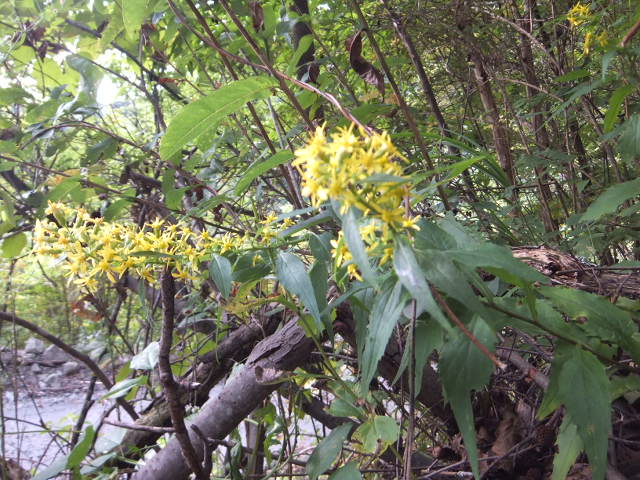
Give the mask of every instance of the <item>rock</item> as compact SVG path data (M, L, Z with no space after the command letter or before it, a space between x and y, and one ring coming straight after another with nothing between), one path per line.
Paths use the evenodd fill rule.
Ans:
M38 363L51 366L60 365L70 360L70 356L58 347L54 345L50 345L43 353L38 360Z
M81 352L88 354L91 359L97 362L106 350L107 347L105 341L100 338L96 338L87 343L80 343L75 346L75 349Z
M0 360L3 366L7 367L8 366L13 365L15 364L16 356L13 351L8 350L6 351L1 351L0 354Z
M69 362L66 362L61 366L63 375L71 375L79 371L80 371L81 367L77 362L71 361L67 361Z
M36 363L33 363L30 368L31 373L35 374L39 374L42 373L42 369L40 365Z
M58 372L54 372L46 376L43 381L46 386L51 387L58 387L61 382L63 381L63 377L62 373Z
M26 342L24 349L25 353L40 354L45 351L45 345L43 341L39 339L34 337L30 337Z
M39 354L33 353L27 353L25 352L22 356L21 363L24 365L30 365L36 362L36 360L39 356Z

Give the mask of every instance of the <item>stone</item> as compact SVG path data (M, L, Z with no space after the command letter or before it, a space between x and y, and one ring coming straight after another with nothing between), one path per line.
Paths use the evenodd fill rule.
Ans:
M68 361L70 356L58 347L54 345L50 345L43 353L38 360L38 363L51 366L60 365Z
M24 349L25 353L40 354L45 351L45 345L43 341L35 337L31 337L26 341Z
M25 352L22 356L21 361L22 365L30 365L36 362L36 361L39 356L39 354Z
M33 363L30 368L31 373L35 374L39 374L42 373L42 367L37 363Z
M63 364L61 368L62 370L63 375L71 375L79 371L80 371L81 367L77 362L72 361L68 361Z
M63 377L62 373L58 372L54 372L46 376L43 381L46 386L51 387L58 387L61 382L63 381Z

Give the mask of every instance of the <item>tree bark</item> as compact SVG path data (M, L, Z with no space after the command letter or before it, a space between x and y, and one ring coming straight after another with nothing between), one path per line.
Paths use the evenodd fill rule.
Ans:
M306 362L313 348L313 341L306 336L303 329L293 320L277 332L259 343L249 357L243 369L229 381L218 395L205 403L193 422L207 438L222 439L234 430L239 423L243 420L271 394L286 377L286 372L292 370ZM190 471L180 453L180 448L177 439L173 439L134 476L134 480L179 480L188 478ZM190 431L191 442L202 461L205 444L198 435Z

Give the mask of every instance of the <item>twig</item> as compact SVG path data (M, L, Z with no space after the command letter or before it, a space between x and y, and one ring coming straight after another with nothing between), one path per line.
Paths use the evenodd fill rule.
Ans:
M208 477L204 472L197 454L191 442L184 420L184 412L179 399L178 386L171 371L170 354L172 343L174 324L175 306L174 302L175 296L175 284L170 267L166 267L161 276L161 293L163 309L163 319L158 366L160 373L160 378L178 443L184 459L191 470L199 480L206 480Z
M458 318L448 305L444 299L440 294L435 287L431 286L431 292L450 319L470 340L494 365L502 370L506 369L506 364L502 362L481 343L467 328Z
M97 378L94 373L91 378L85 397L81 411L77 421L74 427L73 433L70 442L70 446L73 447L75 446L79 438L79 434L86 419L88 412L95 402L92 399L94 391Z
M620 47L625 47L631 40L636 34L640 28L640 20L638 20L631 28L626 35L625 35L620 43Z
M174 433L175 429L171 427L162 427L121 422L107 419L104 419L103 423L114 426L131 430L143 431L148 432L160 434L170 433Z

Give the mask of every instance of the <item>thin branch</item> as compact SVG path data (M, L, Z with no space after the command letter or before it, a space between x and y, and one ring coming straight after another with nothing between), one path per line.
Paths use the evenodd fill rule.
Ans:
M204 472L197 454L191 442L184 420L184 411L180 401L180 396L178 390L178 385L175 381L171 370L170 355L174 326L175 306L174 302L175 296L175 283L169 266L162 272L161 283L161 291L163 310L163 319L158 366L164 393L169 409L172 423L175 430L175 435L186 463L199 480L206 480L208 477Z

